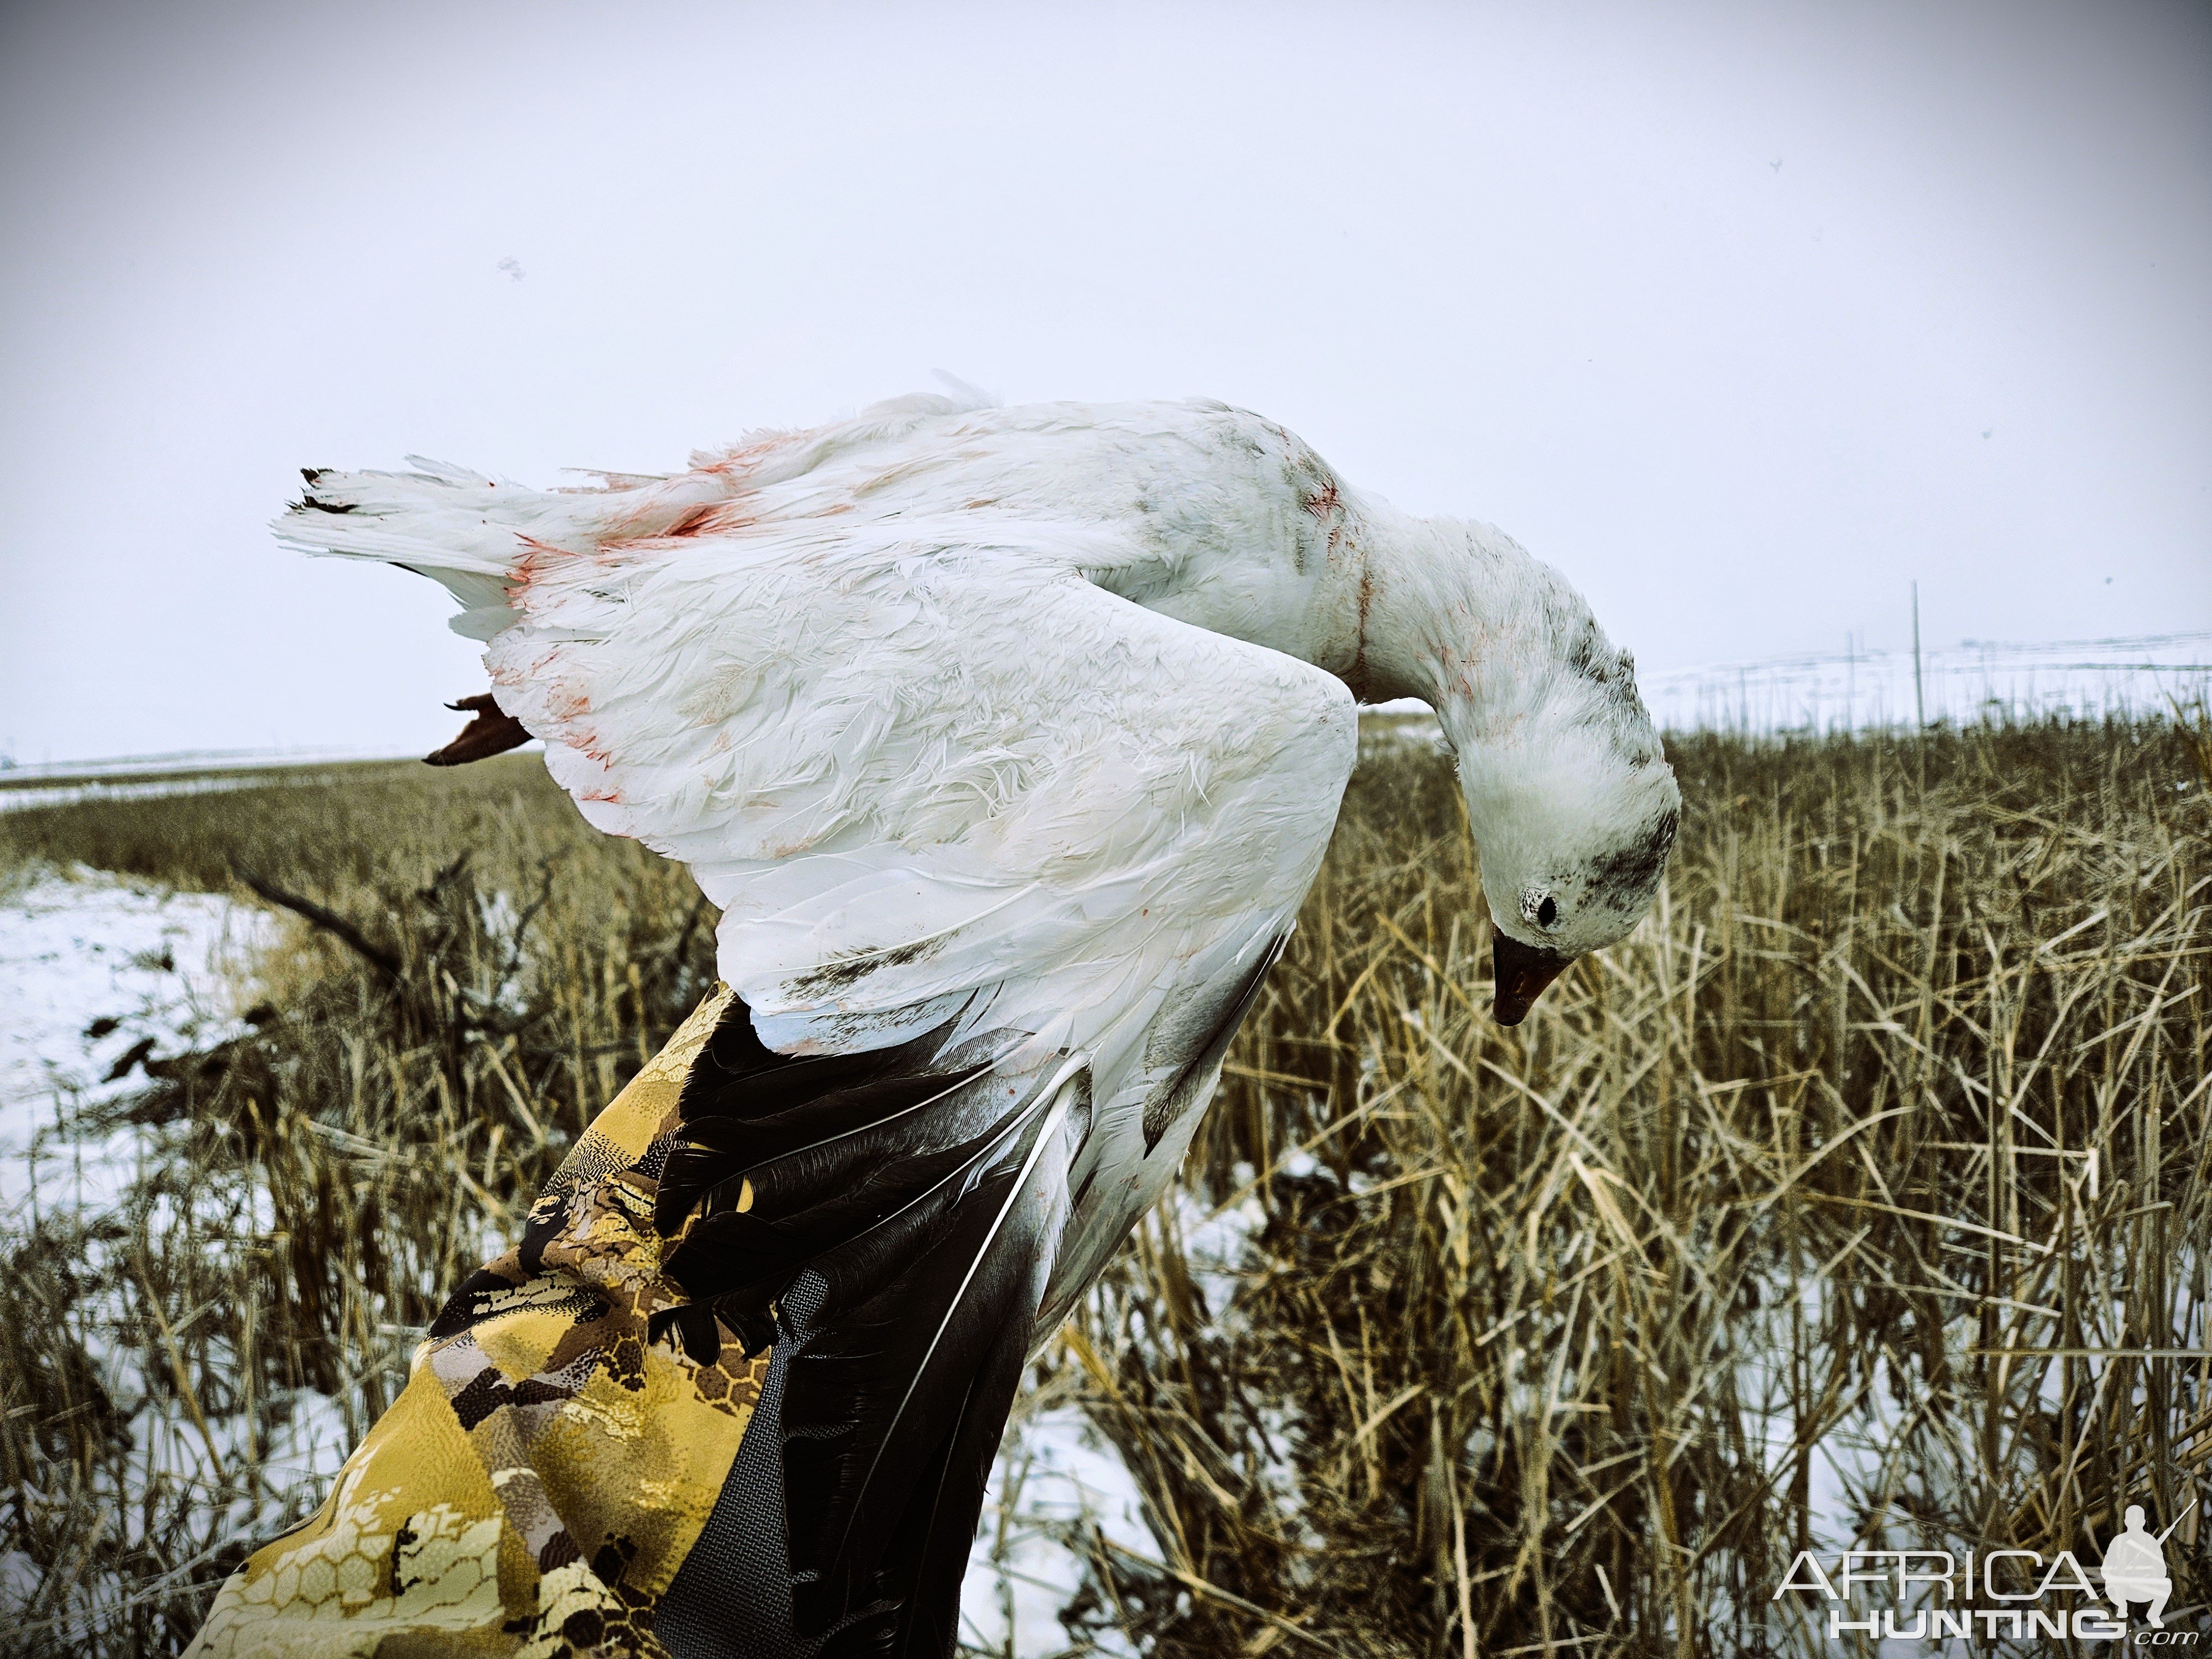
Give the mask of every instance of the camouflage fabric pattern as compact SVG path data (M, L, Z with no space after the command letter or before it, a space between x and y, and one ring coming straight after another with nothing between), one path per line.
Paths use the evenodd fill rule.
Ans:
M416 1354L406 1388L350 1455L322 1509L305 1526L260 1548L223 1586L188 1655L218 1659L485 1654L542 1659L584 1655L662 1656L653 1613L710 1514L768 1375L768 1352L748 1356L726 1330L695 1318L654 1340L686 1298L660 1272L665 1241L653 1230L653 1201L685 1076L731 998L719 987L589 1127L529 1213L521 1240L462 1285Z

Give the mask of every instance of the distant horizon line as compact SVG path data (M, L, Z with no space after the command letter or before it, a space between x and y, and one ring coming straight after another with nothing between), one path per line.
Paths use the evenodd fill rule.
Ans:
M420 759L416 751L380 746L309 745L213 748L20 762L0 750L0 791L23 789L45 782L266 769L290 765L368 763ZM2058 653L2105 651L2148 653L2212 645L2212 629L2154 634L2029 641L1964 639L1953 645L1922 647L1918 658L1951 675L1979 667L2114 675L2148 673L2212 677L2212 661L2054 660ZM1721 678L1910 663L1916 654L1910 647L1847 647L1838 651L1790 653L1639 672L1639 682L1647 699L1677 696L1687 687L1713 687ZM1399 699L1366 708L1387 714L1412 714L1428 708L1418 699ZM1987 661L1994 653L2018 659L2011 665ZM1911 723L1877 718L1871 725ZM1958 664L1960 655L1975 656L1977 663Z

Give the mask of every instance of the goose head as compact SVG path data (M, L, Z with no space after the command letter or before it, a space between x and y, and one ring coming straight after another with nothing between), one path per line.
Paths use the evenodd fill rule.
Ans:
M1539 726L1505 738L1469 738L1461 748L1461 782L1480 856L1482 884L1492 925L1495 1018L1504 1026L1518 1024L1541 991L1578 957L1626 937L1648 913L1680 821L1680 792L1654 738L1649 754L1623 749L1609 734L1565 720L1548 731Z
M1496 1019L1517 1025L1542 990L1579 957L1625 938L1649 912L1680 823L1680 793L1656 729L1636 690L1632 658L1606 638L1584 601L1563 578L1490 526L1430 520L1404 538L1383 606L1396 640L1376 658L1389 694L1421 696L1431 704L1454 750L1492 927Z

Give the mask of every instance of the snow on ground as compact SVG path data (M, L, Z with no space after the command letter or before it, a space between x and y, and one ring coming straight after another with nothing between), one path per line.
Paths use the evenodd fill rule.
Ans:
M34 870L0 888L0 1233L45 1222L88 1238L92 1219L117 1207L155 1143L156 1132L127 1124L102 1133L83 1123L83 1109L146 1086L143 1064L221 1042L242 1029L234 993L252 958L276 939L278 919L218 896L185 892L80 867L75 871ZM80 1308L88 1352L111 1396L125 1403L144 1469L214 1488L210 1452L234 1465L247 1444L243 1421L216 1418L202 1431L174 1401L148 1388L133 1354L105 1340L121 1316L105 1292ZM280 1492L334 1470L345 1450L337 1405L302 1391L259 1445L266 1501L250 1515L243 1504L204 1515L210 1540L240 1529L265 1529L283 1518ZM130 1590L108 1574L85 1573L46 1614L63 1631L89 1622ZM40 1577L27 1557L0 1558L0 1608L22 1606ZM137 1521L133 1502L118 1505L118 1520L127 1534Z
M1098 1532L1124 1549L1152 1559L1159 1559L1159 1547L1142 1517L1139 1491L1116 1453L1093 1431L1079 1408L1066 1404L1034 1411L1024 1401L993 1470L962 1595L961 1641L984 1652L1038 1659L1067 1651L1072 1644L1058 1616L1079 1592L1091 1540ZM1134 1656L1135 1650L1107 1632L1086 1651Z
M274 940L279 923L268 913L213 895L180 892L80 867L70 872L43 871L0 896L0 1218L35 1199L40 1210L112 1204L134 1170L143 1132L128 1127L94 1142L73 1138L65 1121L77 1107L146 1085L136 1062L111 1077L125 1060L168 1057L220 1041L239 1030L232 991L235 972Z
M92 1137L76 1125L82 1109L145 1085L141 1062L215 1044L240 1030L235 992L255 956L276 942L280 920L253 908L83 869L40 872L0 893L0 1228L65 1209L95 1214L121 1199L154 1133L132 1127ZM1058 1615L1081 1586L1089 1540L1097 1535L1156 1560L1160 1548L1143 1520L1135 1482L1073 1405L1024 1397L994 1468L963 1597L963 1639L992 1653L1039 1659L1070 1647ZM260 1443L266 1513L210 1515L210 1533L265 1532L280 1519L281 1495L333 1475L349 1447L339 1403L301 1390L272 1438ZM204 1480L208 1448L179 1412L129 1383L126 1355L96 1354L124 1396L141 1401L133 1431L159 1442L148 1463ZM1185 1223L1209 1300L1225 1304L1237 1252L1258 1206L1212 1220L1193 1207ZM0 1607L27 1595L36 1577L27 1559L0 1558ZM245 1424L219 1418L210 1424L216 1450L228 1462L244 1452ZM112 1586L84 1584L78 1597L87 1614Z
M0 755L0 812L88 801L135 799L277 785L336 783L343 775L311 769L358 762L401 759L387 752L319 747L294 750L205 751L20 765Z
M1134 1656L1136 1650L1108 1630L1091 1633L1088 1645L1073 1645L1058 1615L1079 1595L1097 1536L1139 1558L1159 1562L1164 1552L1143 1516L1140 1492L1121 1458L1073 1405L1027 1394L1019 1401L987 1488L982 1518L963 1588L960 1639L966 1649L1029 1659L1073 1652ZM1175 1200L1174 1223L1182 1237L1194 1283L1217 1321L1228 1310L1250 1237L1264 1224L1266 1213L1255 1196L1216 1211L1187 1193ZM1239 1165L1238 1185L1249 1185L1250 1167Z

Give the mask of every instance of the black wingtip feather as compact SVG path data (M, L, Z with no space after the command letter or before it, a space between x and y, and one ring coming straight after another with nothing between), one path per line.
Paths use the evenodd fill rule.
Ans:
M1060 1212L1038 1172L1045 1133L1081 1133L1078 1105L1056 1116L1043 1073L1008 1078L991 1067L1019 1034L947 1052L954 1022L894 1049L798 1059L762 1045L742 1000L734 1000L687 1076L678 1103L682 1130L662 1169L656 1219L676 1242L664 1268L692 1300L663 1325L690 1348L716 1319L749 1346L767 1334L787 1347L787 1381L777 1420L792 1613L797 1634L819 1658L939 1659L951 1651L962 1568L1050 1265L1050 1216Z

